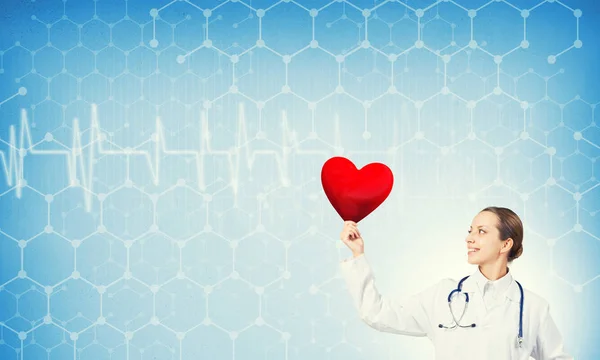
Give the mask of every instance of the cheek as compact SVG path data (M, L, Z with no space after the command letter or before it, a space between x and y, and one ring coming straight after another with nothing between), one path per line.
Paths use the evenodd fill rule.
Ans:
M490 236L486 234L485 235L481 235L478 240L481 247L484 248L486 252L495 252L500 250L500 246L501 246L500 242Z
M481 246L485 248L485 252L489 254L494 254L499 253L501 249L502 243L496 239L491 239L493 238L485 237L487 238L481 240Z

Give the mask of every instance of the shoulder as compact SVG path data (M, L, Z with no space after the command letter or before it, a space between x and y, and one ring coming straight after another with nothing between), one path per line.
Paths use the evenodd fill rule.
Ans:
M460 280L448 277L447 277L439 280L436 285L441 288L456 288Z
M523 294L526 301L530 303L530 305L533 305L537 307L544 307L548 306L548 301L540 295L524 287L523 288Z
M447 293L457 288L459 283L461 280L461 278L455 279L457 278L445 277L436 282L434 286L437 290ZM465 283L464 285L463 283L463 291L464 289Z
M432 284L429 288L424 290L424 294L426 294L430 297L435 298L440 297L446 298L451 291L457 287L458 281L454 279L450 278L443 278Z
M523 300L524 306L530 314L540 319L545 317L549 311L549 302L544 298L540 295L534 292L523 287L523 292L524 298Z
M458 281L454 279L450 278L442 278L430 284L428 288L425 290L433 291L451 289L453 289L457 287Z

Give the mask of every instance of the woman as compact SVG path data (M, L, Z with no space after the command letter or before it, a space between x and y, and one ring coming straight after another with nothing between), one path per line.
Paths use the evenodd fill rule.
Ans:
M395 302L381 295L376 288L372 271L364 254L364 243L356 223L346 220L340 239L352 250L353 258L340 263L341 271L362 320L370 326L380 331L413 336L426 336L433 342L437 360L467 360L526 360L532 357L538 360L560 360L573 359L563 349L562 338L549 312L549 305L544 299L524 289L512 276L507 265L522 254L523 228L520 218L510 209L498 207L488 207L477 214L473 220L466 241L469 263L479 266L474 273L458 282L452 279L445 279L403 302Z

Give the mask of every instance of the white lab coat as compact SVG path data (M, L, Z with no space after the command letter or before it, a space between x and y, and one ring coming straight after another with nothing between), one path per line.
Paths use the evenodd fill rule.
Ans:
M476 324L475 328L458 328L451 330L439 328L440 323L449 326L454 324L449 309L447 299L449 293L457 287L458 281L453 279L444 279L420 293L410 297L403 301L394 301L380 294L376 287L372 270L364 254L341 262L340 268L360 317L366 324L379 331L412 336L427 336L435 346L435 360L528 360L530 356L538 360L572 360L573 357L564 352L562 338L550 314L548 302L524 288L523 333L523 348L516 347L519 324L519 313L520 291L510 272L503 279L504 285L500 294L496 298L496 305L487 310L481 286L487 279L478 270L463 282L462 291L469 294L469 305L460 324L465 325ZM453 297L453 307L456 319L460 318L464 304L464 295Z

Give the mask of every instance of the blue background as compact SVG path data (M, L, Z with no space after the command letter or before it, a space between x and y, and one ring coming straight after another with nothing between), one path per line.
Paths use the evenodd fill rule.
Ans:
M325 197L320 182L321 164L334 155L348 156L359 168L373 161L386 163L395 174L394 190L384 204L359 224L380 290L390 296L407 297L446 276L457 278L474 271L466 262L464 238L473 216L486 205L510 206L522 217L526 227L524 253L511 267L517 280L550 302L551 312L563 334L567 351L579 359L599 359L600 235L600 202L599 53L600 13L594 1L436 1L281 1L3 0L0 20L0 359L342 359L434 358L429 340L378 333L360 321L338 271L338 263L351 254L338 239L343 223Z

